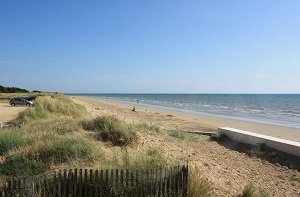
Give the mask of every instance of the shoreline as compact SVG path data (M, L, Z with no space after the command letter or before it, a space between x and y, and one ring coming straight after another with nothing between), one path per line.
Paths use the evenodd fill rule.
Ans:
M114 102L122 104L129 104L133 106L136 106L154 108L168 110L174 111L176 112L180 112L192 114L205 116L213 118L220 118L227 119L235 121L245 121L251 123L255 123L273 126L277 126L287 128L295 129L299 129L299 135L300 133L300 127L294 126L290 126L278 123L272 122L268 122L263 120L253 119L245 117L238 117L227 115L218 114L214 114L210 113L193 111L188 109L184 109L172 107L163 106L150 104L132 102L130 101L125 101L110 99L98 97L90 96L79 96L98 100L102 100L110 102Z
M139 106L138 113L131 112L132 107L133 103L126 103L121 101L117 101L100 98L91 97L83 96L76 96L68 95L69 97L76 98L80 101L80 100L84 100L93 102L97 102L93 104L101 104L113 106L116 109L122 109L122 111L131 117L139 119L138 114L141 113L150 117L148 121L157 122L160 118L165 119L161 115L169 117L169 124L179 125L177 121L181 121L182 127L188 129L192 125L196 128L211 130L215 130L220 127L230 127L243 130L250 131L261 134L288 140L300 142L300 129L298 128L288 127L263 123L252 122L245 120L239 120L223 117L193 113L185 111L181 111L173 109L168 108L168 109L158 106L148 106L139 104L135 106ZM175 120L170 120L173 118Z

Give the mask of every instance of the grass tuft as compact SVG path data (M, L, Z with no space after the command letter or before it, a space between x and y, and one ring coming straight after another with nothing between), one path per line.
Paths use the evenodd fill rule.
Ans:
M141 124L136 125L136 128L145 132L152 131L157 132L155 133L160 133L161 131L161 129L158 125L154 124L141 123Z
M201 170L199 167L193 166L195 167L190 167L189 171L188 184L188 196L191 197L200 197L198 196L204 197L208 197L213 196L213 190L212 183L207 180L203 175Z
M240 197L267 197L270 195L265 191L261 191L257 192L256 188L252 185L254 184L249 183L251 184L247 184L244 188L242 194L241 193Z
M99 140L106 141L110 141L115 145L127 145L132 143L137 140L137 136L136 132L132 130L132 127L131 127L123 121L120 120L113 116L99 116L89 121L84 121L82 125L84 129L93 131L97 132L97 136Z
M169 134L169 136L173 137L174 138L179 140L183 140L186 139L186 133L184 131L178 130L171 130Z
M250 151L250 155L256 157L263 157L265 152L265 144L261 143L257 144L255 147L254 145Z
M23 144L23 139L20 133L16 131L4 130L0 132L0 155L2 155L6 153L7 152L12 149L17 148Z
M210 136L210 140L213 141L220 141L222 139L223 135L224 134L218 133L214 133Z

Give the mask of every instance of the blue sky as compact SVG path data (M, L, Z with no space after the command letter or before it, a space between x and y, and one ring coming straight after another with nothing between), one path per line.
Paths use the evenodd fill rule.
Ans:
M31 0L0 0L0 84L8 86L18 86L32 90L36 89L50 91L93 93L300 93L300 0L257 0L245 1L235 0L179 1L173 0L123 1L101 1L53 0L49 1Z

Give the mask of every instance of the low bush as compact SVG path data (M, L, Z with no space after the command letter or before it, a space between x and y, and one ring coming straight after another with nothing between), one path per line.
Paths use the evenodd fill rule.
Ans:
M9 151L10 150L18 147L22 145L23 144L23 140L22 135L18 132L16 131L4 130L0 132L0 155L2 155Z
M15 176L13 177L20 176L24 176L35 175L46 171L49 167L49 166L45 164L40 161L28 159L22 156L15 155L8 158L0 165L0 174L6 176Z
M59 137L55 140L51 141L49 141L46 143L41 144L34 149L32 150L28 153L28 157L34 159L41 161L45 163L60 163L75 159L90 161L94 158L95 149L93 145L89 143L85 140L80 138L68 137Z
M135 131L133 131L131 126L113 116L100 116L88 121L84 121L82 124L84 129L93 131L97 132L97 136L99 140L106 141L110 141L115 145L127 145L132 143L137 140L137 135Z
M195 167L190 167L189 171L188 184L188 196L191 197L199 197L199 196L203 197L207 197L214 196L213 194L213 190L212 183L207 180L203 175L201 170L199 167L193 166Z

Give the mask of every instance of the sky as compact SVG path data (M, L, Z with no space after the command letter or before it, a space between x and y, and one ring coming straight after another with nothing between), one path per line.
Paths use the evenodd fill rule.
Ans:
M0 0L0 85L15 86L32 90L55 91L69 93L300 93L300 0L253 0L249 1L231 0L135 0L96 1L62 0L41 1L37 0Z

